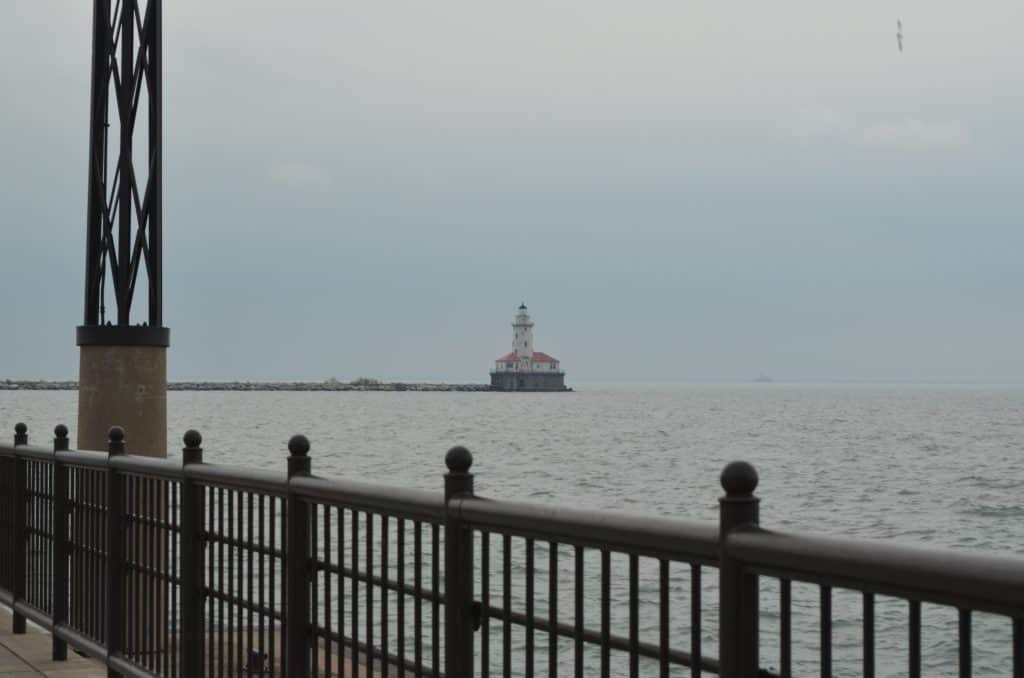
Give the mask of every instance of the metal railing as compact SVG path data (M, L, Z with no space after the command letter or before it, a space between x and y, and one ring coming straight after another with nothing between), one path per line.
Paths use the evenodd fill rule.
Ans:
M70 451L66 427L57 426L52 448L29 447L26 428L18 424L13 446L0 445L0 602L13 607L16 634L31 620L52 633L54 659L66 658L68 644L124 676L577 676L789 676L817 669L823 677L833 673L833 592L844 588L861 596L859 675L874 676L876 668L876 595L902 598L908 612L904 663L910 676L922 675L921 603L955 608L958 675L971 676L973 612L993 613L1008 619L1006 660L1016 678L1023 676L1024 561L873 542L771 532L758 527L757 473L742 461L725 467L719 524L486 499L474 495L470 451L457 446L447 453L444 494L320 478L312 475L308 440L298 435L290 440L287 474L205 464L198 432L186 432L181 462L128 455L122 429L112 428L107 453ZM818 587L817 647L793 641L793 583ZM766 668L763 622L769 616L777 628L777 662ZM765 582L777 582L778 598L764 610Z

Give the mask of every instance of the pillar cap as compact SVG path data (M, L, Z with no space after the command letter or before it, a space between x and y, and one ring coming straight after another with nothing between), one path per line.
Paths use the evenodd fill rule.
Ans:
M735 461L728 464L722 471L720 478L721 484L728 497L748 497L753 495L759 480L757 472L753 465L744 461Z
M445 458L446 465L451 473L458 473L462 474L467 473L472 465L473 461L472 455L466 447L460 446L455 446L448 451Z
M183 442L186 447L193 448L198 448L202 443L202 436L200 432L191 428L183 435Z
M156 327L141 325L85 325L77 327L77 346L143 346L168 347L170 331L167 327Z
M54 429L54 434L56 438L63 439L68 437L69 430L67 426L63 424L58 424Z
M292 436L288 443L288 449L291 456L300 457L306 457L310 449L310 443L307 437L298 433L297 435Z

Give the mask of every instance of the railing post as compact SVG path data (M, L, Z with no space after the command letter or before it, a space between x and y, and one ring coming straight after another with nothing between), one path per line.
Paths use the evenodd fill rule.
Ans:
M124 565L125 558L124 501L124 479L122 473L116 470L110 462L115 457L126 453L125 432L121 427L114 426L108 431L108 464L106 468L106 522L105 531L107 552L106 565L106 641L107 657L122 653L123 648L125 604L124 589L125 572ZM108 676L119 675L108 668Z
M743 526L755 526L759 524L758 498L752 495L758 484L758 475L753 466L745 462L732 462L726 466L721 475L721 484L726 493L720 500L720 588L719 657L721 678L755 678L759 667L759 610L758 579L756 575L745 572L742 564L730 556L727 541L728 532Z
M449 470L445 477L445 556L444 567L445 601L445 675L449 678L468 678L472 675L474 655L473 592L473 539L472 530L464 525L460 519L458 507L453 505L453 499L473 496L473 475L469 471L472 464L472 455L466 447L456 446L448 451L445 461Z
M52 622L54 630L68 621L68 585L69 569L68 524L69 504L67 469L56 453L69 450L68 428L62 424L55 427L53 444L54 458L52 463L53 481L52 514L53 518L52 577ZM52 635L52 660L62 661L67 659L67 642L60 640L54 631Z
M24 599L26 589L27 531L26 493L27 489L27 465L24 459L15 455L14 494L14 539L12 595L15 603ZM27 426L19 421L15 427L14 446L28 445ZM12 616L12 629L14 634L26 634L26 618L15 611Z
M289 483L286 505L286 577L285 608L286 675L290 678L307 678L310 670L310 588L310 567L311 551L309 511L306 505L291 488L290 482L294 477L310 476L311 464L308 454L311 445L305 436L295 435L289 441L288 475Z
M189 476L189 466L203 463L202 436L198 431L190 430L184 434L182 456L183 470L181 484L181 573L182 581L181 604L181 676L203 676L204 618L202 589L204 578L204 563L203 518L205 510L204 488Z

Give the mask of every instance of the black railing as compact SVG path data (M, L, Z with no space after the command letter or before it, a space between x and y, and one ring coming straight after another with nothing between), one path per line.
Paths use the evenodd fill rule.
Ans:
M112 428L107 454L68 450L67 428L58 425L52 449L29 446L26 428L18 424L14 446L0 445L0 601L14 608L14 632L24 632L26 618L52 632L54 659L65 658L68 644L125 676L536 676L790 676L795 671L832 676L835 626L859 627L860 652L849 672L872 677L877 667L876 597L899 598L908 614L898 671L922 675L922 604L946 606L956 611L951 641L958 648L947 660L964 676L971 676L976 612L1005 618L1003 663L1017 678L1024 676L1024 561L852 540L769 532L758 527L757 474L742 461L725 467L719 524L484 499L474 494L470 452L457 446L448 452L443 494L314 477L304 436L291 438L287 474L205 464L198 432L187 432L181 463L127 455L123 431ZM799 642L794 631L795 587L817 587L815 641ZM857 612L832 605L837 591L861 598Z

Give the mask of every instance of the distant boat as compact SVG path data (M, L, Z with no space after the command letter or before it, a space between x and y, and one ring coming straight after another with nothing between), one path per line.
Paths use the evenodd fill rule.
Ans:
M756 383L772 383L774 382L773 378L765 374L761 374L753 380Z

